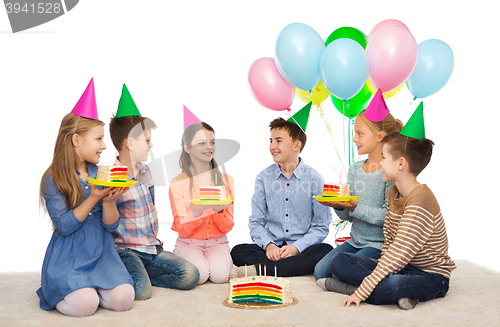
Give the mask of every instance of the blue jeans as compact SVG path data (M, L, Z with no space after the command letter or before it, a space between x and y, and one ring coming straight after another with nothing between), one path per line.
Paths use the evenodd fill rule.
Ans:
M126 267L134 283L135 297L136 300L144 300L150 298L152 291L152 286L186 290L192 289L197 283L199 279L199 274L198 270L194 265L170 252L159 249L159 254L150 254L127 248L128 249L117 249L119 256Z
M366 301L371 304L388 304L397 303L399 299L406 298L417 299L422 302L445 296L449 287L449 279L439 274L426 272L418 268L411 265L406 265L402 270L396 273L389 273L385 278L380 281ZM331 268L332 272L342 280L354 286L359 286L365 277L371 274L377 265L378 261L374 259L361 256L356 254L342 253L338 253L333 257Z
M314 275L317 280L323 278L335 278L335 277L330 268L333 256L337 253L351 253L360 255L371 258L372 257L377 257L381 254L381 250L371 247L367 247L359 249L354 247L345 241L344 243L338 246L331 251L319 261L315 267L314 271Z

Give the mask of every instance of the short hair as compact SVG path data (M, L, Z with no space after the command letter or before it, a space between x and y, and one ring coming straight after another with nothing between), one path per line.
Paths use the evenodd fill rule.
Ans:
M118 151L122 150L124 140L130 137L136 139L146 130L155 129L157 126L150 118L137 116L130 116L118 117L112 116L109 127L110 129L110 136L113 143L115 147ZM143 128L135 128L139 126L139 125Z
M286 120L280 117L270 122L269 126L271 131L274 129L286 130L294 142L298 140L301 144L300 153L305 146L307 138L306 134L304 132L300 126L296 124Z
M408 162L410 171L414 176L418 176L423 169L427 166L431 159L434 142L428 139L418 139L405 136L398 132L394 132L387 135L382 139L381 144L385 144L389 145L388 151L394 159L404 157Z

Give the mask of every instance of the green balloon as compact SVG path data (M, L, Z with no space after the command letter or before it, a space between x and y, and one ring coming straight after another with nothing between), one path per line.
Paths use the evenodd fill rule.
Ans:
M344 100L338 98L331 94L330 95L331 100L333 104L341 114L343 114L347 117L352 118L357 116L362 110L366 109L369 104L372 95L366 83L363 87L355 96L350 99L346 101L344 106Z
M326 47L327 46L332 42L338 39L343 38L347 38L351 39L355 41L359 44L365 49L367 44L367 41L366 36L364 33L357 29L352 27L341 27L332 32L325 42Z

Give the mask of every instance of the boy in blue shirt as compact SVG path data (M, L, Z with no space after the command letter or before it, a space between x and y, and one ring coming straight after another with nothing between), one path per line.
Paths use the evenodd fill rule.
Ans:
M252 199L252 213L249 219L250 236L255 244L241 244L234 247L231 252L233 261L236 266L253 265L266 265L271 269L276 266L278 276L284 277L305 275L313 273L316 263L332 250L332 246L322 242L328 234L332 216L329 208L322 205L312 197L322 194L324 181L321 175L302 160L299 155L306 143L306 135L301 126L290 121L279 118L272 121L269 126L271 130L270 151L275 163L268 167L258 174ZM245 267L236 267L231 272L231 278L241 277L245 275ZM250 266L247 274L253 274Z

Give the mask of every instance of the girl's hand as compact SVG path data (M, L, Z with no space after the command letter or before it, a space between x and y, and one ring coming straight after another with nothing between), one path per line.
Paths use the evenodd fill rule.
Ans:
M348 210L354 211L357 205L357 202L352 199L350 199L349 202L319 202L323 205L337 209L341 210L346 209L350 209Z
M341 306L345 306L349 307L351 304L355 304L358 309L360 306L361 299L354 293L353 294L349 296L349 297L342 301Z
M232 206L233 205L233 201L232 200L229 204L223 205L216 205L212 206L212 210L215 212L220 212L227 208L228 207Z
M103 197L103 202L110 202L115 200L128 191L129 187L113 187L105 197Z
M207 205L194 205L194 204L190 202L189 205L192 209L193 216L196 218L200 216L203 212L204 211L212 207L213 206Z
M94 186L93 184L89 183L90 185L90 197L93 197L97 199L97 201L96 202L106 196L107 196L111 189L113 189L113 187L108 187L103 189L99 189Z

